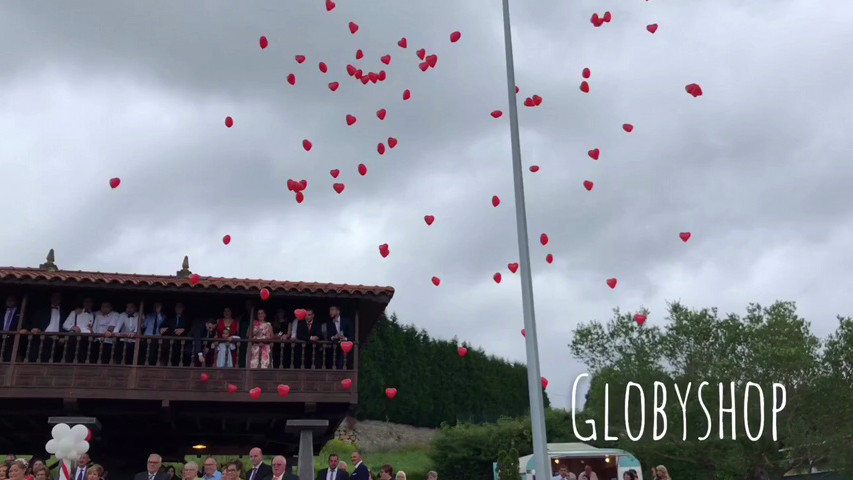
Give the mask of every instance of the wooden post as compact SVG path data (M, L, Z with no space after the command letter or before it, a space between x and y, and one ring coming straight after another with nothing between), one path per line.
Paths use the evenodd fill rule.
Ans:
M131 371L129 377L129 383L128 388L135 388L136 386L138 370L137 368L139 356L142 345L143 338L140 334L142 330L144 322L144 300L140 300L138 311L137 328L136 330L137 336L134 340L137 342L133 343L129 342L127 343L134 346L134 351L132 360ZM126 357L126 353L123 350L123 357ZM125 344L125 349L128 347Z
M19 319L18 323L14 327L14 337L10 363L15 365L17 358L17 354L19 347L20 340L21 336L20 331L22 327L26 310L28 295L24 293L20 306Z

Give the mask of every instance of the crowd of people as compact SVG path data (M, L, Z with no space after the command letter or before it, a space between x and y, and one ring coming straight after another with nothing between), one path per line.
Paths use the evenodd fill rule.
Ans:
M128 302L120 314L108 300L100 302L96 310L93 298L87 297L74 304L64 303L61 293L55 292L46 303L29 305L22 318L18 298L8 295L0 331L21 333L16 360L31 362L99 363L131 364L135 357L138 364L232 368L248 364L248 368L310 368L324 365L328 368L344 368L348 360L340 346L341 342L353 341L355 336L353 320L341 316L340 307L330 306L328 319L319 321L312 308L301 309L305 318L289 317L284 308L276 308L274 315L268 315L266 308L255 308L250 300L241 315L235 316L232 308L224 308L220 316L213 317L187 313L183 302L176 302L168 310L161 301L152 303L150 312L140 315L137 303ZM11 361L13 335L3 335L2 361ZM241 352L246 339L251 341L249 351ZM140 338L143 342L136 358L134 352Z
M256 447L249 451L249 465L245 465L241 459L231 460L220 466L216 458L207 456L201 467L195 462L190 461L183 464L179 477L176 467L164 465L162 457L157 454L149 455L145 470L134 475L134 480L197 480L201 478L205 480L299 480L296 476L288 471L286 458L282 456L274 456L268 466L265 462L265 458L261 449ZM359 452L353 452L350 457L354 470L349 474L347 464L339 459L338 454L330 454L327 460L329 465L317 473L315 480L408 480L404 471L395 472L392 466L387 464L372 472L365 465ZM30 461L10 455L0 467L0 480L59 480L59 468L49 469L44 460L33 457ZM77 463L69 472L69 480L105 480L109 473L100 465L93 463L88 454L82 454ZM438 480L438 474L431 470L425 480Z
M598 475L593 470L592 465L585 465L584 470L576 475L569 471L569 467L565 464L560 466L558 471L552 480L599 480ZM662 465L659 465L651 469L651 475L648 480L672 480L666 467ZM637 470L629 469L623 473L623 480L639 480L639 475Z

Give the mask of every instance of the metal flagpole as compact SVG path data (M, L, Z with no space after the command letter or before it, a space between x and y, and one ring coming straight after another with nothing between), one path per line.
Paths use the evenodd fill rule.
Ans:
M509 8L509 0L502 0L505 42L508 92L516 213L523 309L526 343L528 380L531 416L532 435L535 463L535 471L539 480L550 480L551 475L550 461L548 457L543 395L542 391L535 318L526 211L525 205L518 119L517 99L513 57Z

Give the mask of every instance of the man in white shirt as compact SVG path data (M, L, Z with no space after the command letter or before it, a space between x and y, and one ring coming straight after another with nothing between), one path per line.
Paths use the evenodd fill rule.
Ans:
M597 474L593 472L591 466L587 464L584 471L578 475L578 480L598 480Z
M348 476L345 470L341 469L339 463L339 456L336 454L331 454L328 458L328 468L325 468L319 471L316 480L347 480Z
M560 465L559 470L557 475L553 477L553 480L576 480L576 475L570 472L569 471L568 465Z
M91 298L85 298L82 303L82 307L77 308L69 314L62 326L63 331L78 334L91 334L94 321L94 314L92 310L93 302ZM65 352L67 363L84 363L86 359L87 350L89 342L87 337L78 335L74 335L67 340Z
M252 468L247 476L246 480L270 480L272 476L272 472L271 467L263 463L264 457L261 449L257 447L250 449L249 455L252 467Z
M115 346L116 350L115 358L117 363L128 365L132 364L133 360L136 341L135 339L138 333L139 325L139 317L135 303L129 301L125 308L125 312L121 313L115 329L113 332L115 336L120 337L119 343Z
M114 340L112 336L118 325L119 319L119 314L113 310L110 302L104 301L101 305L101 309L94 316L92 331L95 336L90 359L91 363L104 364L112 363L112 357L111 357Z

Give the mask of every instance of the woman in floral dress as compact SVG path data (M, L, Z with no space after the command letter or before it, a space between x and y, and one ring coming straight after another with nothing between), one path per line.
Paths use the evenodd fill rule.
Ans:
M266 321L266 312L262 309L258 309L256 314L258 318L253 322L251 339L252 343L250 361L250 368L269 368L271 359L270 350L271 344L263 341L273 339L273 329L271 324Z

